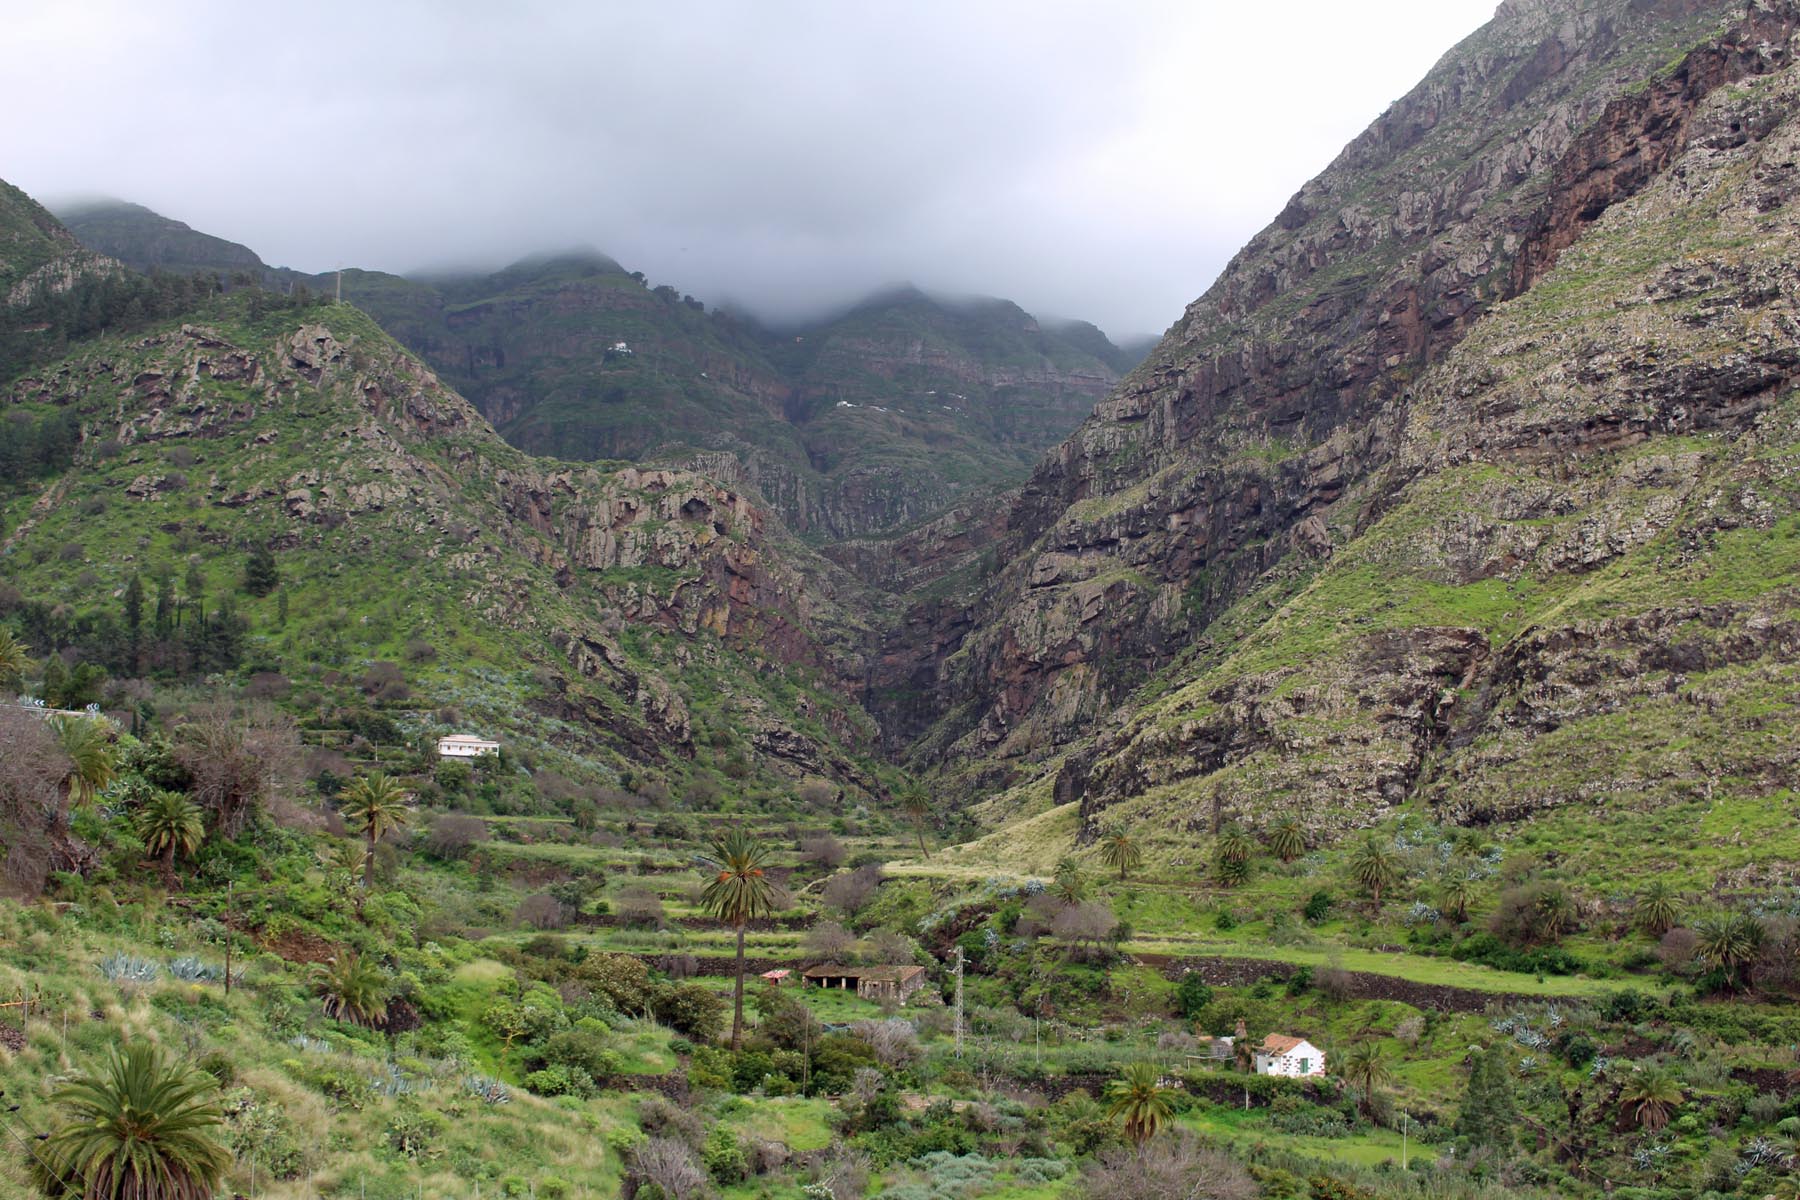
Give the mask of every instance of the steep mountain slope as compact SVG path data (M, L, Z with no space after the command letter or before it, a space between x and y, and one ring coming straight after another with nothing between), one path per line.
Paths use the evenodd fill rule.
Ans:
M1251 636L1283 638L1283 603L1326 563L1340 571L1346 545L1396 502L1394 466L1421 383L1496 306L1533 288L1603 212L1679 168L1695 145L1697 113L1733 95L1735 87L1786 68L1795 20L1793 5L1581 0L1571 3L1508 3L1297 196L1081 429L1039 467L1006 520L1001 569L972 604L920 607L882 653L872 703L921 764L949 757L989 784L1034 772L1086 738L1142 685L1157 693L1189 683ZM1353 589L1340 596L1347 618L1386 628L1378 591L1364 606ZM1062 798L1079 797L1097 753L1087 749L1063 776ZM1139 785L1117 782L1101 789L1121 796Z
M84 246L119 260L140 271L163 270L180 273L215 273L227 278L243 271L262 277L268 270L256 253L245 246L195 230L184 223L166 218L143 206L115 200L89 200L58 206L57 216L68 231Z
M1800 232L1800 71L1791 67L1717 92L1690 117L1687 148L1647 189L1610 209L1529 292L1495 311L1415 387L1388 468L1347 495L1331 558L1240 641L1196 655L1191 676L1073 763L1061 780L1090 830L1132 812L1152 812L1163 829L1203 829L1214 805L1297 812L1316 829L1362 823L1412 798L1451 823L1480 824L1569 811L1614 817L1611 855L1673 867L1659 813L1703 799L1707 808L1780 801L1800 775L1800 473L1800 286L1791 267ZM1783 880L1786 864L1766 862L1767 876L1735 885ZM1267 594L1248 599L1227 621L1270 604Z
M47 294L65 291L78 279L89 274L106 274L117 268L117 263L84 247L52 214L20 190L0 180L0 308L19 310Z
M867 634L830 596L843 582L749 500L695 474L533 460L502 442L477 412L351 306L282 307L253 292L214 299L187 320L87 342L65 360L12 381L2 394L9 421L72 413L81 431L72 466L0 499L0 554L12 604L36 604L25 625L38 648L94 660L117 651L120 601L129 578L198 573L182 590L233 607L251 623L240 669L284 672L323 703L355 688L372 661L404 662L410 692L384 707L414 732L438 726L446 709L519 745L561 750L622 771L647 766L677 782L738 759L740 777L791 781L812 773L875 792L871 726L843 695L861 684L857 650ZM283 591L257 600L238 591L247 552L274 549ZM810 563L804 587L793 562Z
M875 297L838 318L777 334L648 281L601 254L585 251L525 260L499 272L408 279L376 272L345 271L342 291L472 400L511 442L530 452L565 457L691 464L761 492L796 530L828 539L891 533L974 495L1017 484L1138 358L1116 347L1094 326L1074 321L1045 327L1005 300L939 301L908 288ZM64 213L84 242L137 268L257 275L283 287L297 282L336 292L337 276L308 277L266 267L248 248L204 235L133 204L88 205Z

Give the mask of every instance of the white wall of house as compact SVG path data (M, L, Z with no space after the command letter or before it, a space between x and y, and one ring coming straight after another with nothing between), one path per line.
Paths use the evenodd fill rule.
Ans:
M1325 1054L1308 1042L1303 1041L1298 1045L1280 1054L1259 1050L1255 1053L1254 1067L1257 1074L1289 1077L1305 1077L1325 1074Z

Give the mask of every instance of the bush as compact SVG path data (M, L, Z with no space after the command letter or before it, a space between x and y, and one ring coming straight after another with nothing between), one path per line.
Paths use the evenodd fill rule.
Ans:
M444 1133L447 1123L444 1117L433 1111L423 1109L408 1101L403 1101L397 1108L385 1131L385 1140L389 1147L404 1156L415 1161L430 1154L436 1141Z
M725 1126L719 1125L714 1127L708 1135L702 1149L702 1161L707 1171L720 1186L729 1186L743 1181L749 1174L747 1160L742 1148L734 1134Z
M609 1045L605 1036L590 1029L577 1028L558 1032L534 1047L526 1064L541 1068L565 1067L580 1071L592 1081L610 1078L620 1073L622 1063L620 1057ZM584 1021L585 1026L596 1022Z
M489 839L486 823L477 818L459 814L448 814L434 821L424 840L424 847L429 854L444 861L453 861L465 858L472 848Z
M619 1012L635 1016L645 1014L651 1007L660 987L651 979L649 969L642 961L625 954L592 954L575 967L574 977L605 997Z
M1175 993L1175 1012L1185 1020L1197 1020L1205 1008L1213 1001L1213 989L1196 973L1190 971L1182 976Z
M1328 915L1333 905L1333 899L1328 891L1320 890L1314 892L1308 899L1302 910L1302 914L1305 920L1315 924L1324 920Z
M526 1087L535 1094L546 1096L557 1096L566 1095L585 1098L594 1094L597 1089L593 1077L580 1067L559 1064L550 1066L528 1073L523 1080Z
M515 922L540 930L551 930L564 928L568 923L567 909L561 901L545 892L529 897L520 903L515 911Z
M1503 944L1491 931L1471 934L1452 949L1451 956L1455 960L1480 963L1497 969L1529 974L1571 975L1579 972L1583 965L1580 958L1558 947L1542 947L1534 949L1519 949Z
M709 988L702 984L690 983L667 988L655 997L652 1006L657 1019L696 1043L715 1041L723 1027L725 1015L725 1002Z

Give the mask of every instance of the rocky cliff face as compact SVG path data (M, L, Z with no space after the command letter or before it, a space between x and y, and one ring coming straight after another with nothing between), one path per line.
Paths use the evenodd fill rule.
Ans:
M984 783L1003 782L1087 740L1147 680L1182 660L1155 688L1183 679L1279 614L1297 590L1343 561L1343 547L1396 502L1423 383L1446 373L1455 351L1509 299L1554 288L1558 261L1614 209L1674 174L1717 135L1707 115L1741 88L1785 71L1796 18L1791 4L1588 2L1505 4L1491 24L1465 42L1292 200L1079 431L1039 466L1008 516L1002 568L970 607L917 609L908 622L937 630L916 656L887 660L876 689L895 709L936 718L915 755L970 764ZM1461 676L1440 647L1426 646L1407 676ZM1112 797L1148 787L1120 761L1096 785ZM1196 732L1192 750L1246 736L1233 716L1211 734ZM1087 794L1086 754L1066 774L1063 796ZM1777 118L1766 112L1725 134L1750 140ZM1370 777L1387 775L1383 750L1369 746ZM1751 366L1751 390L1765 387L1771 367Z

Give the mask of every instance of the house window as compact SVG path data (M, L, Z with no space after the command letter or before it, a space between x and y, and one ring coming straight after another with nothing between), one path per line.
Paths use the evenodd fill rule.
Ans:
M1310 1071L1310 1059L1303 1057L1299 1059L1299 1069L1301 1074L1308 1074Z

